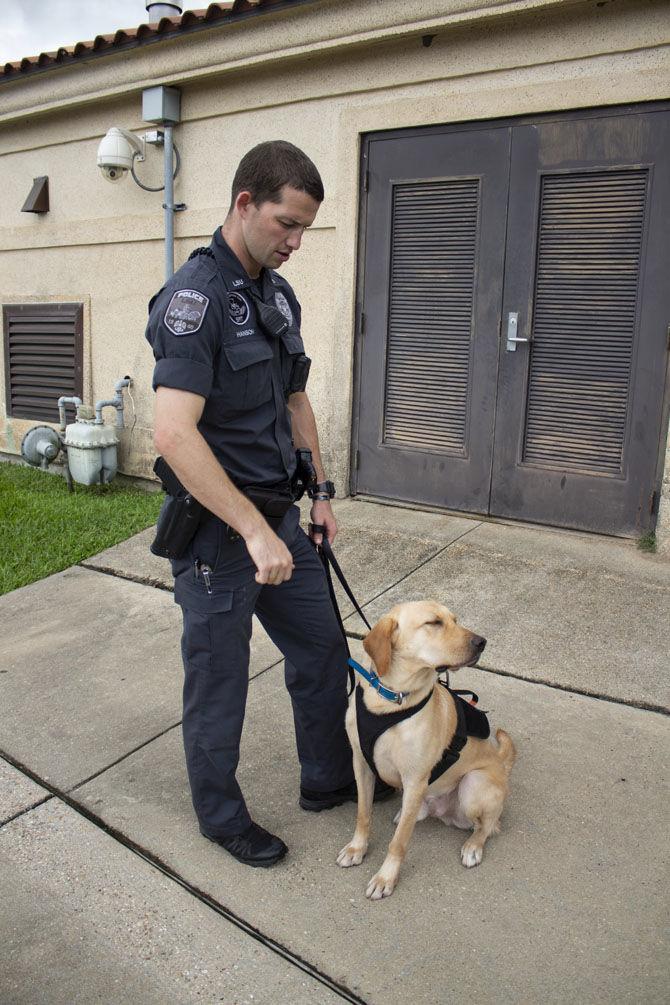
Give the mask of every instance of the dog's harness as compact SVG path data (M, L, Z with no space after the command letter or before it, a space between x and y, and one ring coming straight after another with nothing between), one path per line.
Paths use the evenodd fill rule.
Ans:
M457 762L469 736L484 739L490 736L490 726L486 714L464 699L459 692L451 689L447 684L439 679L438 683L446 689L453 698L457 714L457 727L451 742L432 769L428 784L432 783ZM377 777L381 777L375 765L373 756L375 743L384 732L394 725L418 713L428 702L432 696L432 691L418 704L410 708L381 715L370 712L365 705L363 697L363 689L359 683L355 695L358 735L362 752L368 764ZM477 700L477 696L470 692L462 692L474 695L472 699Z
M451 690L447 682L438 679L438 683L446 689L453 698L457 714L457 727L451 742L433 768L429 780L429 785L456 763L469 736L486 739L491 735L487 714L475 707L479 697L472 691ZM359 615L370 631L370 625L352 592L336 560L326 534L326 526L311 524L312 530L323 534L323 543L316 548L323 565L333 606L347 649L351 690L349 694L354 690L354 670L364 677L381 696L399 706L407 696L407 692L397 692L383 685L377 674L364 668L351 657L345 630L337 602L330 572L332 567ZM417 706L381 715L372 714L364 704L362 687L355 686L355 699L359 740L362 752L369 766L377 777L381 778L375 765L373 755L375 743L383 733L394 725L418 713L431 700L432 690ZM462 694L471 694L472 702L463 699Z

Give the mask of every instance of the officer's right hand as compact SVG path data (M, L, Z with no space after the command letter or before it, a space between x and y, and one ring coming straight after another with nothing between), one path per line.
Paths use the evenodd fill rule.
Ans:
M266 523L259 530L245 539L246 546L257 569L255 579L259 584L278 585L290 579L294 568L293 558L289 550L281 539L273 531Z

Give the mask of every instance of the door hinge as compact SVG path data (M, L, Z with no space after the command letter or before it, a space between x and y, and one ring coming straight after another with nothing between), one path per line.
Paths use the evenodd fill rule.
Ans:
M369 189L369 170L366 169L363 176L363 190L367 193Z
M670 324L667 329L667 350L670 351Z
M361 335L365 334L366 322L366 317L364 312L361 312L360 319L360 333Z
M649 500L649 512L652 516L656 515L658 504L658 493L655 489L651 494Z
M356 470L358 470L360 466L360 451L356 449L355 456L355 463L354 465Z

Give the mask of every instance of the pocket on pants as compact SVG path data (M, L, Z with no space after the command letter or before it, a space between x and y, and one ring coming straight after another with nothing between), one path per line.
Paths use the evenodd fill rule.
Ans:
M213 619L233 610L233 591L228 591L215 594L198 593L194 592L187 599L188 606L182 605L183 619L182 654L185 664L192 668L202 670L211 670L213 665Z

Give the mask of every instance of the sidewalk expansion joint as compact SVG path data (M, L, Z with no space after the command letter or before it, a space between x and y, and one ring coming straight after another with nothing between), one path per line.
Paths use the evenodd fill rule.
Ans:
M658 704L630 699L618 698L586 689L567 685L540 678L532 678L506 671L474 663L473 669L477 669L484 673L505 677L527 683L586 697L605 702L655 713L670 717L670 708ZM366 633L347 631L346 636L357 641L361 641L366 637Z
M179 720L163 730L144 741L92 774L86 778L78 782L66 791L73 792L95 779L104 774L112 768L118 765L145 747L164 736L181 725L182 720Z
M152 577L145 577L120 571L112 566L96 565L89 564L85 559L76 564L82 568L95 572L159 589L165 592L174 593L173 585L168 585ZM426 559L418 564L409 572L390 584L377 594L365 601L365 605L371 603L403 581L447 550L454 544L477 529L479 521L472 527L468 528L444 546L440 547Z
M409 578L426 565L433 561L464 537L472 533L479 525L478 523L475 527L469 528L442 547L440 547L433 553L397 580L389 584L377 594L359 603L364 613L367 606L384 595ZM344 616L343 620L346 620L357 612L353 609L350 613ZM364 637L353 633L345 632L353 638L360 638Z
M181 719L144 741L84 779L79 781L65 791L72 793L114 768L139 751L182 725ZM17 762L9 755L0 750L0 756L16 767L23 773L32 777L31 771L24 765ZM52 797L48 796L4 821L0 821L0 827ZM282 658L249 678L250 683L274 668L284 660ZM39 784L44 785L40 780Z
M121 763L145 747L169 733L183 724L181 719L134 747L116 759L84 779L78 782L66 791L71 793L87 784ZM277 666L284 659L283 658L260 671L249 678L250 683Z
M82 561L76 564L82 568L95 572L136 583L140 585L144 585L161 590L165 592L174 593L173 587L151 577L146 577L120 572L113 567L90 565L86 561Z
M51 794L42 803L55 796L76 813L165 876L241 931L328 989L342 999L355 1005L369 1005L365 1000L271 937L267 935L212 897L185 879L157 856L137 843L109 824L67 793L42 778L8 754L0 750L0 756Z
M670 716L670 708L659 704L631 699L618 698L579 687L566 685L541 678L531 678L490 667L476 665L482 672L510 678L576 695L587 697L604 702L663 715Z
M18 811L8 818L0 820L0 829L6 825L21 817L54 798L53 794L50 793Z

